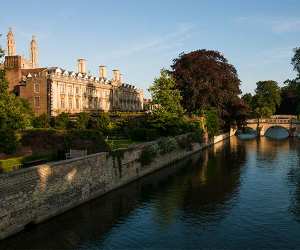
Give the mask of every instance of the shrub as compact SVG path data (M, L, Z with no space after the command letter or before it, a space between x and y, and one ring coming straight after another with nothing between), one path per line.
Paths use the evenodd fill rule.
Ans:
M210 138L217 134L218 134L220 128L218 115L216 110L214 109L209 109L211 110L207 110L204 112L206 119L206 127L208 134Z
M157 130L156 129L142 128L134 128L129 131L129 135L132 140L135 141L149 141L157 139L159 136L159 134Z
M30 130L27 130L23 132L21 140L21 144L24 146L29 146L31 149L33 154L39 154L47 152L52 152L65 151L64 139L65 133L64 131L60 131L53 129L34 129Z
M32 126L35 128L46 128L50 127L50 119L48 115L46 114L40 114L42 115L33 118L32 122Z
M103 134L107 134L109 131L111 127L111 121L109 115L106 113L103 112L99 113L95 116L90 119L89 126L89 128L93 129L97 129L101 131Z
M88 153L93 153L105 151L109 151L109 147L105 141L101 132L97 130L70 130L66 132L65 141L65 146L67 150L71 148L74 149L83 150L87 149Z
M178 145L176 140L174 139L176 138L170 137L166 137L161 139L160 139L158 143L160 151L161 154L165 154L173 151L176 150Z
M71 123L71 121L68 113L61 113L61 114L54 118L54 124L55 128L62 129L66 129L70 127Z
M6 154L10 154L15 152L17 148L18 142L17 136L15 131L11 129L5 130L7 129L4 129L0 130L0 152L2 152Z
M82 112L78 114L75 124L75 127L78 129L86 129L88 125L90 119L90 115L89 114L85 112Z
M159 151L159 148L157 144L153 144L146 147L142 150L140 157L140 161L142 165L147 165L151 163L157 155Z
M191 134L192 141L195 142L202 143L203 141L203 130L201 129L197 129L196 131Z

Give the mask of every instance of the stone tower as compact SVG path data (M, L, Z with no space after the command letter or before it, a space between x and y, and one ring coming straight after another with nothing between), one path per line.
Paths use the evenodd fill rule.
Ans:
M32 68L36 68L38 65L38 50L37 43L35 37L36 36L32 36L32 39L30 45L30 60L32 67Z
M12 56L16 55L16 50L14 36L11 28L9 28L9 31L7 35L7 54L8 56Z

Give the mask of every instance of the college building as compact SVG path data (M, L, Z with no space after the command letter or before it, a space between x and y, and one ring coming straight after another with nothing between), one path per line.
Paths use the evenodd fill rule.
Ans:
M5 59L3 67L6 73L6 78L9 84L9 91L29 101L36 115L47 113L48 115L55 116L63 112L74 114L79 112L114 111L123 111L134 112L143 110L143 91L132 85L124 83L121 72L116 69L112 71L113 75L112 79L108 79L106 66L99 66L99 75L95 77L87 72L85 59L78 59L76 72L63 69L59 67L39 67L38 62L38 48L36 39L33 35L30 45L30 58L28 59L16 54L16 49L14 35L11 28L7 35L7 46Z

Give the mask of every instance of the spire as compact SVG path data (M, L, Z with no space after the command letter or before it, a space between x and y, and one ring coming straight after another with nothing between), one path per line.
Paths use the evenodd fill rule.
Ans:
M32 68L36 68L38 65L38 51L37 42L35 36L32 36L32 39L30 45L30 59L32 67Z
M9 28L9 31L7 35L7 52L8 56L14 56L16 53L15 43L14 36L12 30L12 28Z

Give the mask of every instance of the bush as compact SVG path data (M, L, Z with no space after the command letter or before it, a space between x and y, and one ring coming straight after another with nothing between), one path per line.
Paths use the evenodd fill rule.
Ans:
M161 139L160 139L158 143L160 151L161 154L165 154L173 151L176 150L178 145L176 140L174 139L176 138L170 137L166 137Z
M50 127L50 119L48 115L46 114L40 114L42 115L33 118L32 122L32 126L35 128L46 128Z
M97 130L70 130L66 132L65 140L65 144L66 150L69 150L70 148L74 149L83 150L87 150L89 154L94 153L106 151L109 151L109 147L105 141L101 132Z
M78 114L75 124L75 127L78 129L86 129L88 125L90 119L90 115L89 114L85 112L82 112Z
M70 127L71 125L71 121L68 113L61 113L61 114L54 118L54 124L55 128L60 129L66 129Z
M112 126L110 118L108 114L103 112L102 112L100 113L99 113L95 116L90 119L89 126L89 128L93 129L97 129L101 131L104 134L108 134Z
M140 161L142 165L147 165L151 163L154 159L158 153L159 152L159 148L157 144L153 144L153 145L148 146L143 149L140 156Z
M10 154L15 152L17 148L18 144L18 140L15 131L11 129L5 130L7 129L4 129L0 130L0 152L2 152L6 154Z
M201 129L197 129L196 131L191 134L192 141L195 142L202 143L203 141L203 130Z
M135 141L149 141L157 139L159 136L159 134L157 130L156 129L140 128L134 128L129 131L129 135L132 140Z
M216 110L214 109L209 109L211 110L207 110L204 112L206 119L206 128L209 136L211 139L214 135L218 134L220 128L218 115Z
M65 132L64 131L60 131L53 129L33 129L31 130L27 130L23 132L21 140L21 144L24 146L29 146L31 149L33 154L42 154L50 152L54 152L65 151L65 142L64 137Z

